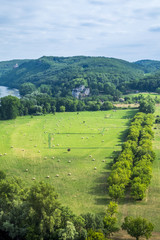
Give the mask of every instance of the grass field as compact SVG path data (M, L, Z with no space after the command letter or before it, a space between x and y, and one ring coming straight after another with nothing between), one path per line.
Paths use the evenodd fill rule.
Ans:
M157 98L160 99L160 94L154 93L144 92L140 92L138 93L132 93L124 95L123 97L128 97L126 96L131 97L138 97L139 95L143 95L145 97L149 96L153 98L153 99Z
M9 176L15 175L23 178L26 184L33 184L32 178L35 177L35 181L44 180L54 185L56 190L63 205L67 205L77 214L89 212L103 212L109 201L106 186L106 181L110 171L109 164L113 158L113 152L121 149L121 145L125 138L125 135L130 123L130 119L138 111L134 109L128 109L124 110L97 112L63 113L30 118L30 116L24 117L20 117L15 120L7 121L1 121L0 139L1 169L7 172ZM128 215L138 216L140 215L150 220L155 226L155 231L160 232L159 222L160 223L160 126L154 126L155 137L153 144L157 157L153 165L153 178L145 199L140 202L134 202L130 199L126 199L119 204L119 220ZM157 106L156 114L160 114L160 106ZM66 150L70 148L70 153ZM28 172L24 171L28 168ZM58 173L59 177L55 177Z
M60 201L64 204L70 206L75 213L94 212L103 212L107 202L106 183L109 170L107 165L112 161L113 151L121 150L121 145L130 122L130 117L131 119L137 110L116 110L118 111L95 112L65 113L58 113L55 115L49 115L31 118L30 116L17 118L16 120L0 122L0 143L1 141L0 153L1 169L7 172L8 175L15 175L23 178L28 185L34 181L31 179L35 177L36 181L43 180L54 184L55 188L59 195ZM47 141L51 138L51 148L49 148L50 142ZM70 152L67 151L68 148L72 148ZM24 171L28 168L28 172ZM58 173L59 177L55 177ZM50 176L50 178L45 177Z

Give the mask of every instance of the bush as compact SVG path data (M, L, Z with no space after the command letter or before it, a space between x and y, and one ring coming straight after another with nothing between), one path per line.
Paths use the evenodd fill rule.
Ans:
M134 218L132 217L127 217L124 219L124 223L122 224L122 228L123 230L127 230L128 234L132 235L131 236L136 238L136 240L139 240L140 237L146 237L144 238L149 239L154 228L153 224L146 219L145 219L141 217Z

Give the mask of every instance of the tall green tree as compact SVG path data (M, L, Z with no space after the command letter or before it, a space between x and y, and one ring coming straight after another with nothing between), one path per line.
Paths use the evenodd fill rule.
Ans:
M27 199L28 206L29 210L28 213L28 224L29 226L27 235L26 239L29 240L33 239L36 240L42 240L52 236L52 238L55 234L56 229L60 227L61 223L61 210L59 209L60 205L60 204L57 199L57 194L56 194L53 186L43 182L41 182L32 186L29 192Z
M151 99L145 99L141 101L140 104L139 108L140 112L149 113L154 113L155 111L155 104L153 100Z
M11 119L15 119L19 114L20 100L16 97L10 95L2 98L1 99L0 116L1 119L6 120Z
M118 211L118 204L114 202L110 202L108 206L107 207L106 213L103 220L104 226L104 232L106 236L108 236L114 232L118 231L119 230L117 226L117 221L118 221L116 216L115 216Z

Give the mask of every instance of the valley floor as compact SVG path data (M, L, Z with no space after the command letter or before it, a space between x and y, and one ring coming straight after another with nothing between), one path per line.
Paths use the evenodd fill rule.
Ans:
M60 200L63 204L68 206L77 214L89 212L104 213L106 206L110 200L107 193L106 183L110 170L110 162L112 162L114 151L120 151L128 128L130 124L130 120L138 110L132 109L114 111L98 112L64 113L59 113L55 115L49 115L31 118L30 116L17 118L16 120L0 122L0 153L1 169L7 172L8 177L15 175L23 178L26 184L32 184L35 176L35 181L44 180L54 185ZM153 164L153 177L145 199L140 202L134 202L130 199L126 199L119 204L119 222L122 222L124 217L128 215L137 216L142 216L152 222L155 226L154 232L160 232L160 142L160 125L156 124L154 128L155 137L153 142L153 146L156 153L156 159ZM113 239L131 239L121 232ZM159 115L160 111L160 106L157 106L155 115ZM159 233L156 233L152 239L160 239ZM67 151L69 147L71 151Z

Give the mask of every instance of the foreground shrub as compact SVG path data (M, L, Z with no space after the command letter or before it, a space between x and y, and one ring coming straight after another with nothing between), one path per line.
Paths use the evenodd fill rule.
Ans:
M146 219L145 219L141 217L134 218L132 217L127 217L124 219L124 223L122 225L122 229L127 231L129 235L136 238L136 240L139 240L140 237L146 237L144 238L149 239L154 228L153 224Z

